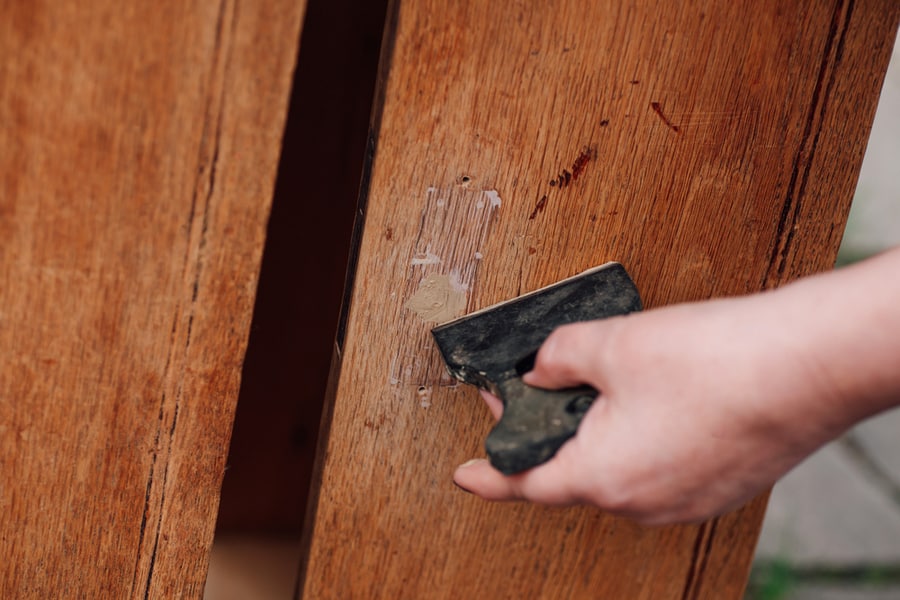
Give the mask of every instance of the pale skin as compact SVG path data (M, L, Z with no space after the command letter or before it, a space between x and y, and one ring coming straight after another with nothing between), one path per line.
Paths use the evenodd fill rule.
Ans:
M523 500L552 505L587 504L649 524L698 522L738 507L762 491L814 451L861 420L900 404L900 251L900 246L856 265L798 281L767 293L672 306L606 320L574 324L558 328L540 348L533 371L524 376L528 384L548 388L561 388L586 383L602 391L574 435L549 462L517 475L505 477L480 458L458 468L453 478L459 486L488 500ZM503 411L499 399L483 394L496 419Z

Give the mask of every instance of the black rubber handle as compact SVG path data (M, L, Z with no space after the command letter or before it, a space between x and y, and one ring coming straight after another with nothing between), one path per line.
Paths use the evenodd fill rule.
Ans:
M486 451L492 465L504 474L515 474L543 463L550 459L567 440L574 436L583 417L597 396L597 390L587 386L562 390L549 390L528 386L519 378L512 378L500 383L497 390L504 405L503 416L485 440Z

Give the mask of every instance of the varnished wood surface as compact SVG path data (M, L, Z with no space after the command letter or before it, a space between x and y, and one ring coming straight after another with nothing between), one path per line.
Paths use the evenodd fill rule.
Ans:
M201 596L249 324L304 2L266 1L126 3L92 0L85 2L5 2L0 5L0 557L0 596L7 598L187 598Z
M303 590L306 598L520 598L737 599L742 595L764 506L762 497L734 513L702 525L646 529L591 509L551 509L521 504L489 504L455 489L450 479L454 466L481 451L491 419L472 388L453 387L440 371L426 311L413 310L408 301L426 285L451 281L447 297L461 293L467 311L526 292L608 260L620 260L634 277L648 307L769 288L833 264L900 13L894 0L803 0L794 3L712 0L681 3L570 0L556 3L405 0L399 3L390 33L394 48L384 71L375 156L361 205L352 293L338 349L340 372L333 401L328 405Z

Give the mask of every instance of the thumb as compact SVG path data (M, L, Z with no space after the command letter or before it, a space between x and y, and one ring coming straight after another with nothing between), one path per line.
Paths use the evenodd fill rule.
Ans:
M575 323L561 326L552 332L541 346L536 357L533 370L523 376L524 382L529 385L549 389L560 389L588 383L599 390L603 390L602 356L607 345L606 338L616 318L604 320Z
M459 487L484 499L495 501L524 500L545 504L562 506L576 504L579 500L573 492L571 478L566 478L554 459L544 464L519 474L507 476L492 467L487 459L473 459L458 467L454 475L454 481Z

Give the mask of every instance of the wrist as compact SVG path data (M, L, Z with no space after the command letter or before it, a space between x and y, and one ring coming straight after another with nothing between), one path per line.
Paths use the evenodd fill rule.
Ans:
M900 253L896 251L861 264L796 282L772 293L772 297L781 297L775 304L783 310L780 320L795 342L795 352L806 373L804 377L810 387L809 412L836 435L860 421L897 404L900 394L900 369L896 366L900 353L900 287L896 274L900 269Z

